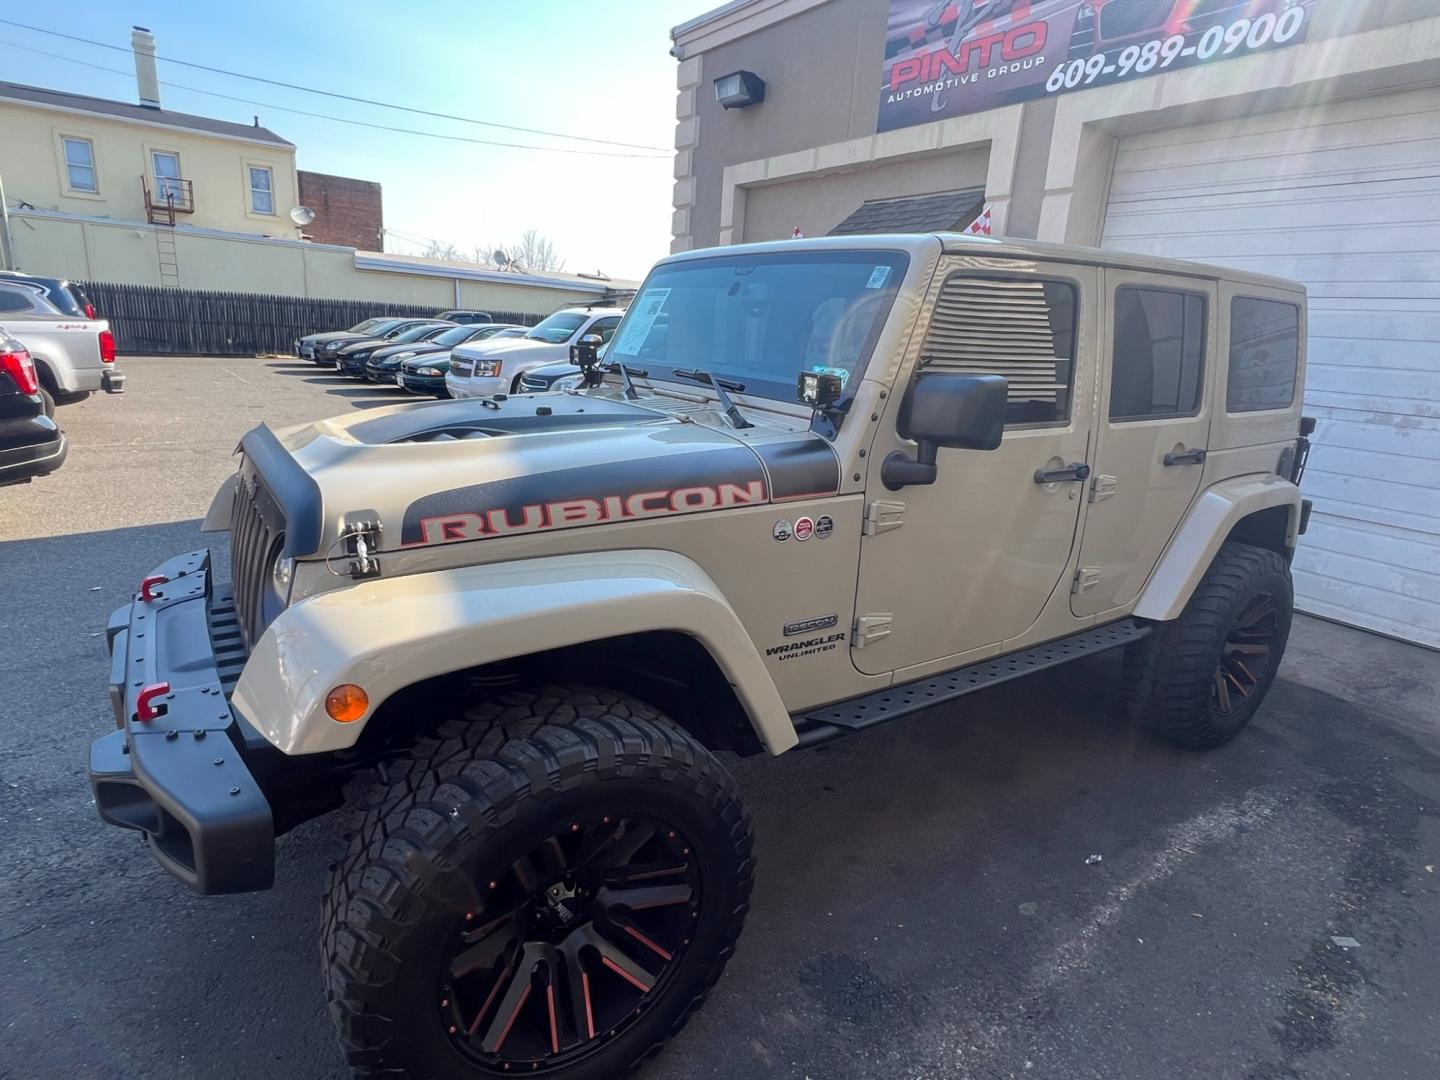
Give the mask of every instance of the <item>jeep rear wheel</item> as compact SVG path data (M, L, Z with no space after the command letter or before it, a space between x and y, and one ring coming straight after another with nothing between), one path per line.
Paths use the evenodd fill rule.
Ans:
M638 701L605 690L568 686L505 694L420 745L333 873L323 923L327 992L347 1056L358 1074L454 1079L524 1074L593 1079L623 1076L660 1047L701 1003L731 955L746 913L753 871L750 824L728 772L692 738Z
M1251 719L1272 685L1288 639L1293 613L1293 593L1288 562L1275 552L1234 542L1224 544L1177 621L1157 625L1154 633L1127 651L1125 670L1127 704L1134 717L1169 739L1196 748L1217 747L1237 735Z

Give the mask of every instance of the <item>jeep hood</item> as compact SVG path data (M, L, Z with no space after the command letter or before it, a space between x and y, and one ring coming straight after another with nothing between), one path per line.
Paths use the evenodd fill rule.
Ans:
M241 488L284 512L287 554L303 558L329 552L349 523L379 521L381 551L560 529L594 527L642 518L720 511L737 506L832 494L839 490L841 465L832 447L800 418L750 410L755 426L738 432L727 427L709 403L657 396L636 402L604 395L552 394L400 406L274 432L262 425L244 436Z

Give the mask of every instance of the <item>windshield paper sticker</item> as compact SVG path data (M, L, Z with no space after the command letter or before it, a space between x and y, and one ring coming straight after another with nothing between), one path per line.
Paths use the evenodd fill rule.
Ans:
M866 284L866 289L878 289L884 287L889 277L891 271L891 267L887 265L879 265L874 268Z
M623 331L615 342L613 351L618 355L636 356L644 344L670 293L670 288L658 289L648 289L632 304L624 324Z

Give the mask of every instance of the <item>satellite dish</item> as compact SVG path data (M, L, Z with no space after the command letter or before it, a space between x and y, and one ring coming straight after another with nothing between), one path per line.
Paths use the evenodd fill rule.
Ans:
M508 265L511 261L506 253L501 249L497 248L492 254L492 260L496 266L504 267Z
M289 213L291 220L298 226L302 228L311 224L314 220L316 215L314 211L308 207L300 205L293 208Z

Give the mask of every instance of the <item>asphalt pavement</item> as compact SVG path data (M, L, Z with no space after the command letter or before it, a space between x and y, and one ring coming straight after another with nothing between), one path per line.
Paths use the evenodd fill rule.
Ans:
M1254 725L1229 747L1198 755L1156 742L1118 714L1118 656L1083 661L810 751L731 762L756 822L760 875L741 948L709 1003L641 1078L1217 1080L1434 1080L1440 1073L1440 654L1301 616L1279 679ZM400 398L280 360L127 359L128 393L60 409L74 449L62 472L0 495L0 1078L339 1079L344 1076L319 987L318 913L325 866L341 852L346 813L307 824L282 840L276 889L252 896L197 898L153 865L133 836L99 823L84 778L87 743L110 729L103 624L144 572L171 554L204 544L198 524L241 432L264 418L277 426Z

